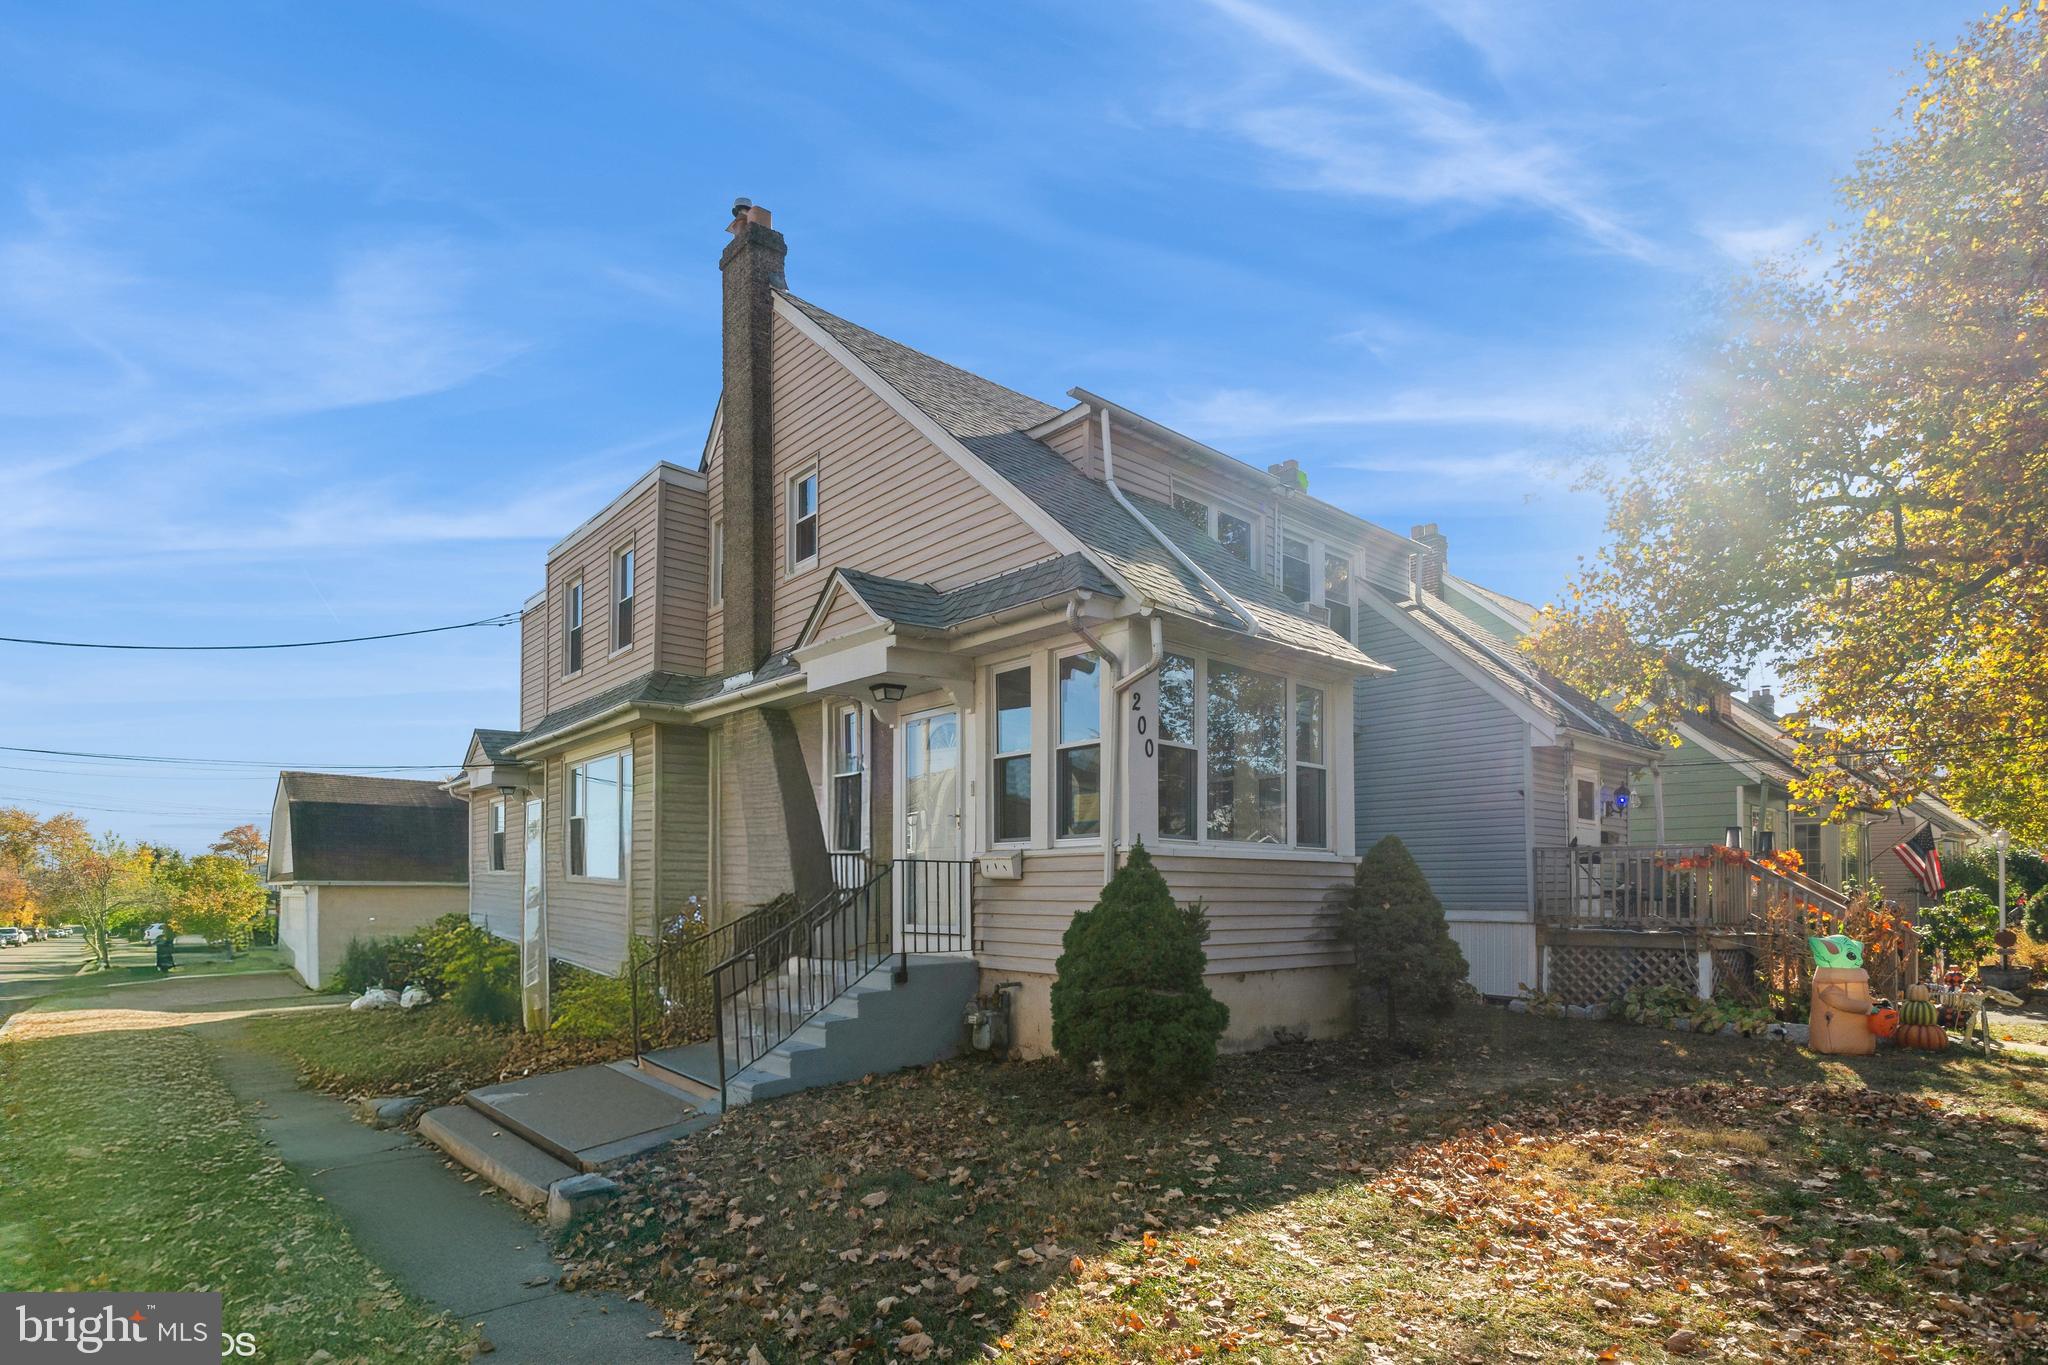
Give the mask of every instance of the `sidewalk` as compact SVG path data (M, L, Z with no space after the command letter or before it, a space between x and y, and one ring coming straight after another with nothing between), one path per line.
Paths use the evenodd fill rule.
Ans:
M568 1362L689 1362L693 1355L685 1343L647 1338L662 1323L654 1312L616 1297L563 1292L555 1284L559 1269L541 1240L541 1229L478 1182L464 1181L434 1152L401 1130L375 1130L355 1121L339 1100L299 1088L290 1064L251 1045L240 1021L202 1024L192 1030L212 1047L222 1076L281 1157L345 1220L358 1246L409 1290L481 1329L495 1348L491 1360L558 1365Z

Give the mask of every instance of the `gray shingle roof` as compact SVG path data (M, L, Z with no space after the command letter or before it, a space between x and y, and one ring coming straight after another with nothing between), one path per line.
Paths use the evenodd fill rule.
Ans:
M1084 556L1068 554L944 592L927 583L889 578L854 569L840 569L841 576L878 615L906 625L940 631L1014 607L1027 605L1080 590L1111 596L1122 595Z
M514 761L506 750L521 737L521 731L496 729L479 729L474 732L474 741L481 749L487 762L496 764Z
M788 300L1101 559L1121 579L1164 608L1190 618L1241 629L1234 616L1118 503L1105 486L1088 477L1025 431L1058 414L1060 410L864 329L791 294ZM1307 616L1271 584L1182 517L1173 529L1162 521L1169 507L1133 498L1147 517L1248 608L1264 633L1283 643L1363 666L1372 662L1349 641Z
M1708 711L1683 716L1682 724L1710 742L1735 753L1744 761L1760 769L1773 781L1787 785L1800 775L1790 760L1790 739L1783 736L1784 748L1771 744L1748 728L1720 719Z
M1654 751L1660 746L1601 704L1530 662L1511 644L1496 637L1438 600L1424 606L1391 589L1371 584L1367 587L1423 631L1568 731L1594 735Z
M362 882L467 883L469 805L443 790L438 782L356 775L289 771L279 774L288 829L271 833L274 845L282 839L290 851L292 880L317 882Z
M685 705L715 693L719 687L719 680L668 672L649 672L547 713L532 727L519 733L513 742L521 746L554 736L616 709L636 705Z

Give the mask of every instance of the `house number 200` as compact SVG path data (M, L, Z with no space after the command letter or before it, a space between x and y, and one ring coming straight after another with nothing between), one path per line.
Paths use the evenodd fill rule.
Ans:
M1131 708L1137 717L1136 724L1137 733L1144 737L1143 754L1148 759L1155 757L1155 742L1147 735L1148 720L1143 710L1141 693L1134 691L1131 697Z

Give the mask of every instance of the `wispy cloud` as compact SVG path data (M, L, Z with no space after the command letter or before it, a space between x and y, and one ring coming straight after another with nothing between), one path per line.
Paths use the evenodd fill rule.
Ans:
M1609 405L1563 389L1495 390L1456 388L1417 388L1353 397L1318 394L1292 395L1242 389L1223 389L1180 407L1177 421L1221 439L1326 429L1414 426L1508 426L1563 431L1595 427L1612 420L1617 414Z
M1323 76L1326 88L1313 96L1277 98L1279 81L1240 83L1219 96L1212 115L1239 136L1279 159L1274 176L1297 187L1413 205L1445 205L1484 209L1520 206L1555 216L1606 250L1648 260L1654 246L1598 198L1593 175L1533 125L1492 120L1468 103L1412 79L1383 71L1353 54L1343 33L1316 26L1253 0L1205 0L1210 8L1293 67Z
M1711 224L1702 227L1701 233L1716 249L1735 262L1747 266L1759 260L1786 257L1798 249L1813 235L1812 227L1796 218L1773 223L1745 225Z

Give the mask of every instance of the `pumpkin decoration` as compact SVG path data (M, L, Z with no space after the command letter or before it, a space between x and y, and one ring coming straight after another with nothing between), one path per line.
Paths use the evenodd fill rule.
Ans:
M1881 1007L1873 1010L1868 1017L1868 1026L1871 1033L1880 1038L1892 1038L1901 1025L1901 1015L1899 1009L1892 1007Z
M1898 1009L1900 1023L1907 1025L1934 1025L1938 1023L1937 1007L1931 1000L1923 998L1917 999L1909 997Z
M1949 1044L1947 1032L1938 1025L1930 1023L1901 1024L1897 1031L1896 1038L1898 1045L1905 1048L1935 1052L1945 1051Z
M1904 992L1906 1000L1916 1002L1931 1001L1933 995L1928 985L1924 983L1915 983L1908 986Z

